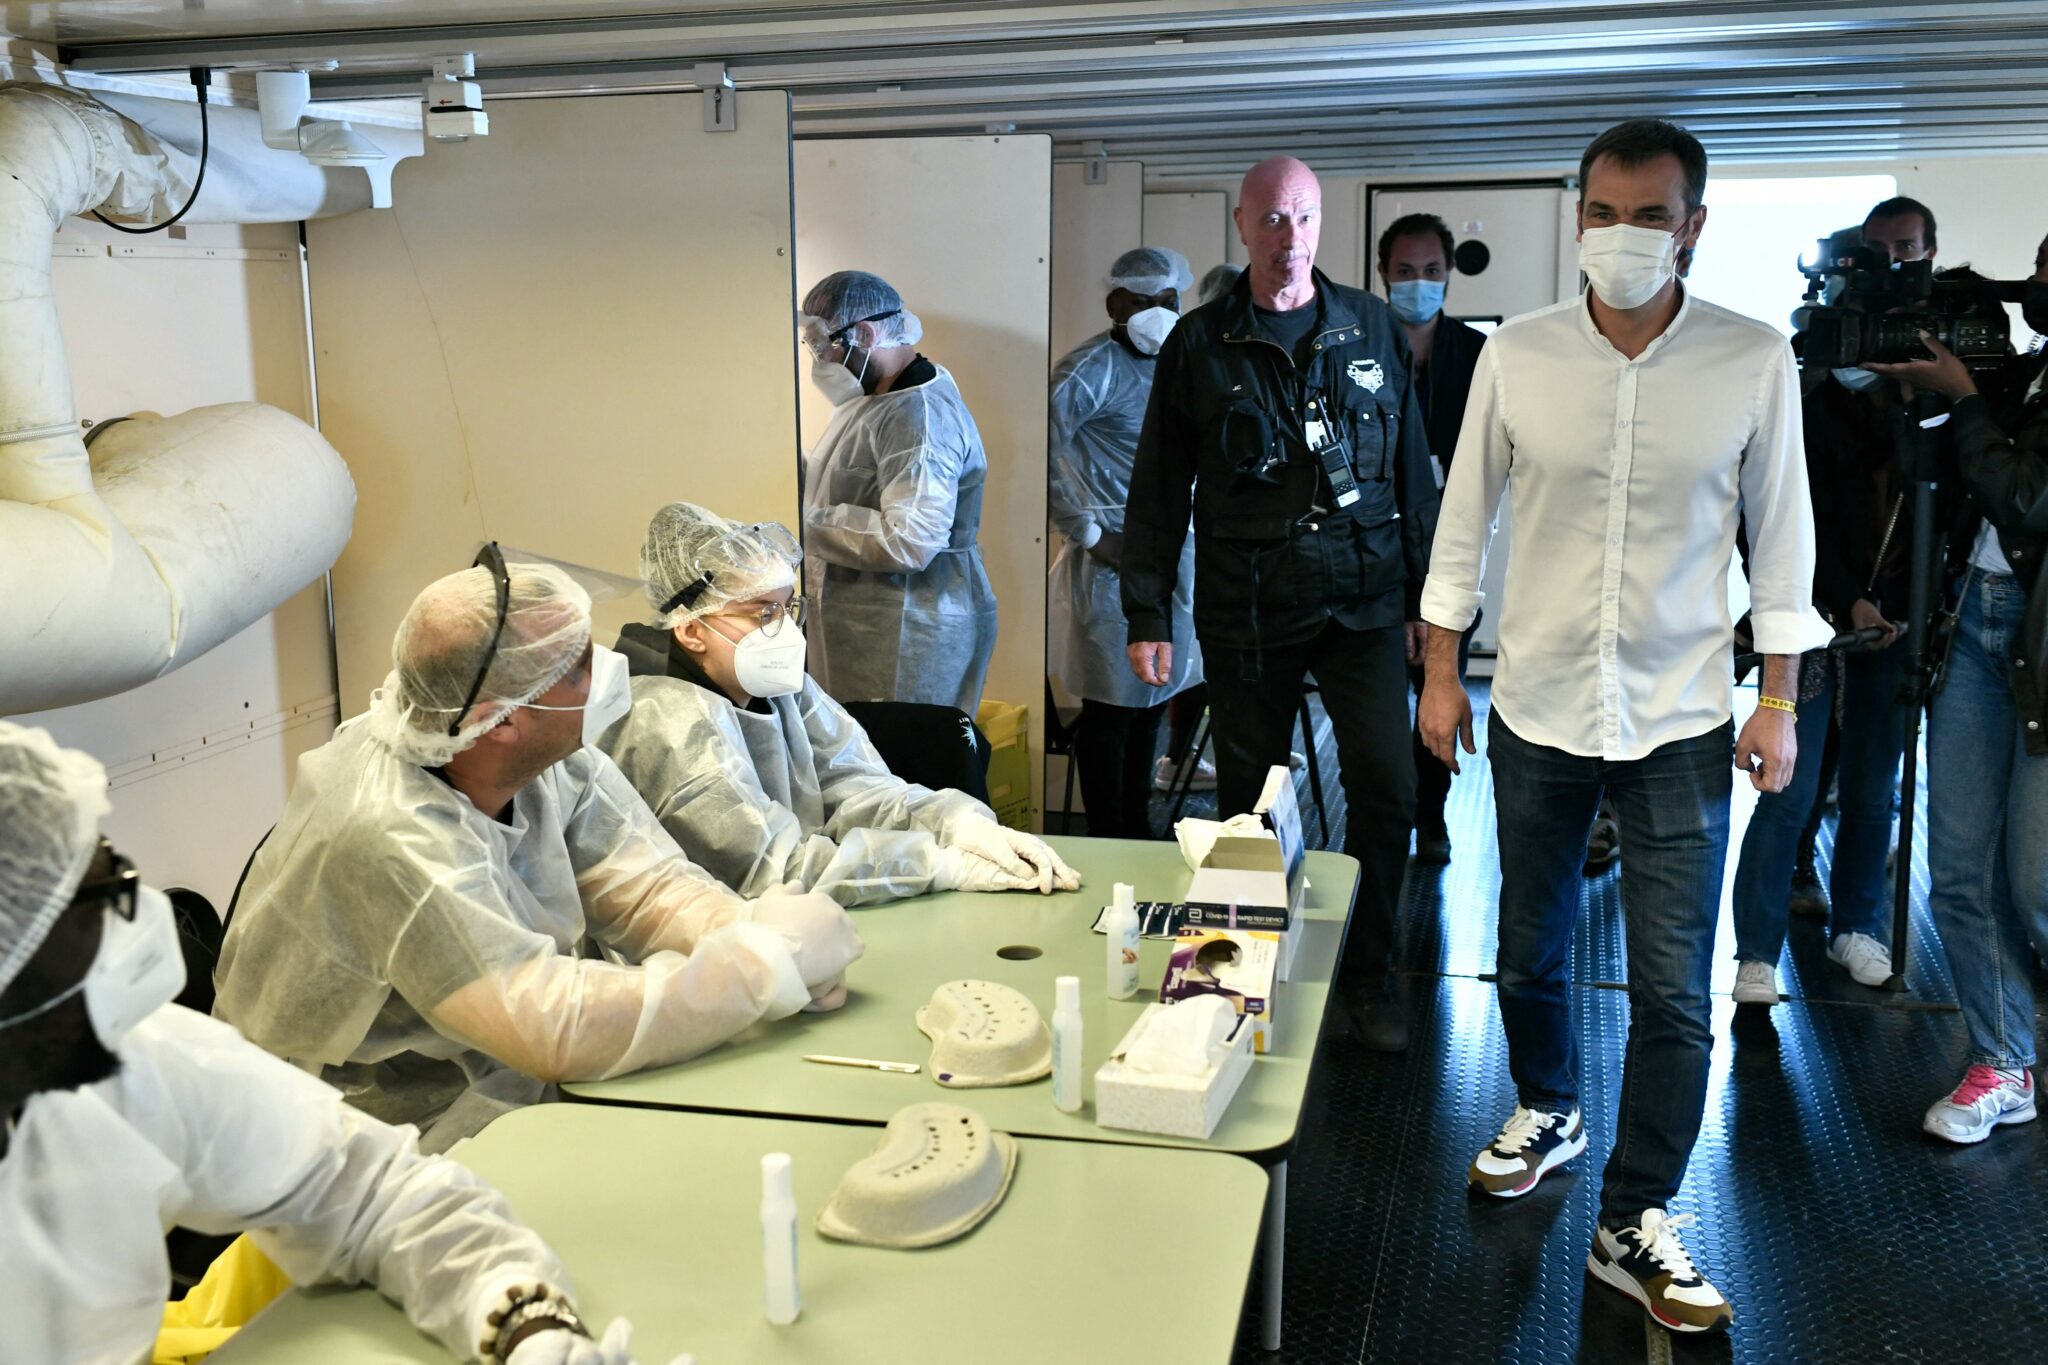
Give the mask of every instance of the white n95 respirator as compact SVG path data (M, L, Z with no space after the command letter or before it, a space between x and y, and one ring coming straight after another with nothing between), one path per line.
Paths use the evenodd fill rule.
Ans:
M1148 356L1157 354L1167 336L1179 320L1179 313L1164 307L1154 306L1135 313L1124 322L1125 332L1134 348Z

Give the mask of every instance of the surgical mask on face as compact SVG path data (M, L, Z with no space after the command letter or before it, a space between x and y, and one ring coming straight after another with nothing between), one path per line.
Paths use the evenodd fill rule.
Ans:
M22 1014L0 1021L0 1029L42 1016L82 991L93 1030L102 1046L111 1052L141 1020L176 998L186 983L186 970L174 915L166 895L155 887L139 886L133 919L106 910L103 935L94 960L81 981Z
M735 676L739 685L750 697L766 698L797 693L803 686L807 642L801 628L786 620L772 636L759 628L735 641L710 625L707 618L705 625L733 646Z
M1125 321L1124 330L1133 347L1144 355L1156 355L1167 336L1179 320L1179 314L1165 307L1155 306L1138 311Z
M531 702L526 704L529 709L547 711L581 710L582 714L581 747L594 746L605 732L629 713L632 701L629 668L624 656L606 647L593 644L590 665L590 682L585 703L579 707L552 706Z
M1446 291L1446 282L1438 280L1410 279L1391 283L1388 287L1389 307L1402 322L1415 326L1428 321L1441 313Z
M1883 375L1861 368L1835 368L1831 372L1836 381L1852 392L1863 392L1882 382Z
M1626 224L1621 224L1584 231L1580 245L1580 266L1595 294L1610 307L1621 310L1638 308L1654 297L1675 274L1677 239L1673 233Z

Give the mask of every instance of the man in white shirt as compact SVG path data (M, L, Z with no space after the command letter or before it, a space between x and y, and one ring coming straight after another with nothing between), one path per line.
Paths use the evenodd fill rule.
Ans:
M1618 805L1632 1023L1614 1146L1588 1271L1633 1298L1671 1331L1717 1330L1733 1319L1728 1303L1692 1265L1677 1232L1692 1215L1667 1216L1700 1125L1710 1059L1709 974L1728 834L1733 768L1767 792L1783 788L1795 762L1793 694L1797 655L1825 644L1832 633L1810 606L1814 547L1794 358L1775 330L1687 295L1673 268L1704 227L1705 151L1687 131L1657 120L1633 120L1606 131L1584 153L1578 214L1587 295L1505 324L1481 353L1440 521L1421 610L1430 627L1419 729L1428 748L1456 771L1458 745L1474 753L1471 708L1456 674L1458 636L1478 611L1483 557L1503 494L1511 500L1516 547L1500 609L1500 654L1488 731L1500 833L1498 993L1518 1105L1499 1138L1473 1161L1469 1181L1493 1196L1519 1196L1586 1147L1566 975L1587 838L1603 789ZM1760 707L1736 739L1731 716L1732 627L1724 593L1739 518L1750 536L1751 622L1766 664Z

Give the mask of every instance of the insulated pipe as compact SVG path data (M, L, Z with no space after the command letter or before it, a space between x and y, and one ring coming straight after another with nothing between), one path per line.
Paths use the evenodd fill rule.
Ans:
M88 457L78 424L51 282L52 236L65 219L93 208L135 220L168 215L179 201L166 193L178 159L142 127L89 97L53 86L0 86L0 715L73 704L119 693L170 672L264 616L331 566L349 537L354 487L338 454L306 423L275 408L249 403L203 408L169 418L143 416L108 429ZM258 184L246 167L229 185ZM262 221L247 202L239 221Z

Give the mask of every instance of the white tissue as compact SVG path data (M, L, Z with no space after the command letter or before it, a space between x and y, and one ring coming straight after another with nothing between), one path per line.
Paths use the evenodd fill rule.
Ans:
M1276 837L1256 814L1239 814L1221 822L1191 817L1184 818L1175 824L1174 831L1185 862L1191 870L1199 870L1204 864L1215 842L1221 837Z
M1210 1070L1239 1016L1231 1001L1219 995L1203 995L1176 1002L1144 1018L1136 1036L1128 1041L1122 1060L1134 1070L1151 1074L1193 1076Z

